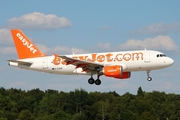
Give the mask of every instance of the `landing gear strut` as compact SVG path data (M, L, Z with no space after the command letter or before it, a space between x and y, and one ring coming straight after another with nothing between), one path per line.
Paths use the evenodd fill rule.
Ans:
M94 79L91 74L91 78L88 79L88 83L90 84L94 84L95 82L96 85L100 85L101 84L101 80L99 79L100 75L97 75L97 79L95 81Z
M150 77L150 70L147 70L147 77L148 75L147 80L150 81L153 79Z

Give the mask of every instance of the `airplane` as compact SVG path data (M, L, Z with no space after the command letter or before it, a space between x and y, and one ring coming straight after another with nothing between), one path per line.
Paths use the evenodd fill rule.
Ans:
M50 56L42 53L23 32L19 29L11 29L12 38L13 38L17 53L19 59L15 60L8 60L8 65L24 69L37 71L47 73L57 74L74 75L89 75L88 83L93 84L100 85L101 83L100 76L105 75L103 76L119 79L126 79L131 77L131 72L138 71L147 71L147 80L151 82L150 71L153 70L162 69L173 65L174 61L172 58L168 57L163 53L158 51L150 50L145 50L147 49L142 50L126 51L114 52L94 53L84 54L62 55L54 54ZM93 79L93 75L97 75L97 79Z

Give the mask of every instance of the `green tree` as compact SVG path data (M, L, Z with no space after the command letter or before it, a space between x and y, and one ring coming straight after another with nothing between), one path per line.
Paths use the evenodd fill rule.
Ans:
M141 97L139 96L144 97L144 94L141 87L139 87L137 92L137 96L139 97Z
M141 120L153 120L158 119L154 117L156 116L154 116L149 112L143 112L141 115Z
M81 111L81 114L84 110L84 107L87 99L88 93L84 90L82 89L78 90L80 89L75 89L75 91L70 91L69 95L67 101L68 99L69 107L71 110L68 112L71 112L73 114L80 113Z
M47 114L52 114L56 112L58 101L58 93L54 93L50 94L51 93L46 93L45 95L40 102L40 112L42 115Z
M17 117L21 120L34 120L34 117L30 111L31 110L23 110L19 113L19 117Z
M73 116L72 120L86 120L86 115L83 113L77 113Z
M53 116L56 120L68 120L72 119L72 116L70 114L64 113L66 112L59 110L61 111L56 112Z
M7 119L3 111L0 110L0 120L7 120Z

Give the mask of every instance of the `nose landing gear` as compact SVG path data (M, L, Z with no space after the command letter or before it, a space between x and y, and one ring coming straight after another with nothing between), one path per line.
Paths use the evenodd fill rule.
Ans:
M148 75L147 80L150 81L153 79L150 77L150 70L147 70L147 77Z

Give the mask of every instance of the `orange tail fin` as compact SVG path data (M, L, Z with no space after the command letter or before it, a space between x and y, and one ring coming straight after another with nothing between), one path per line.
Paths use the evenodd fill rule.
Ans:
M11 30L12 35L14 42L18 55L19 59L31 58L45 56L38 48L34 45L22 31L18 29L14 29L16 30Z

